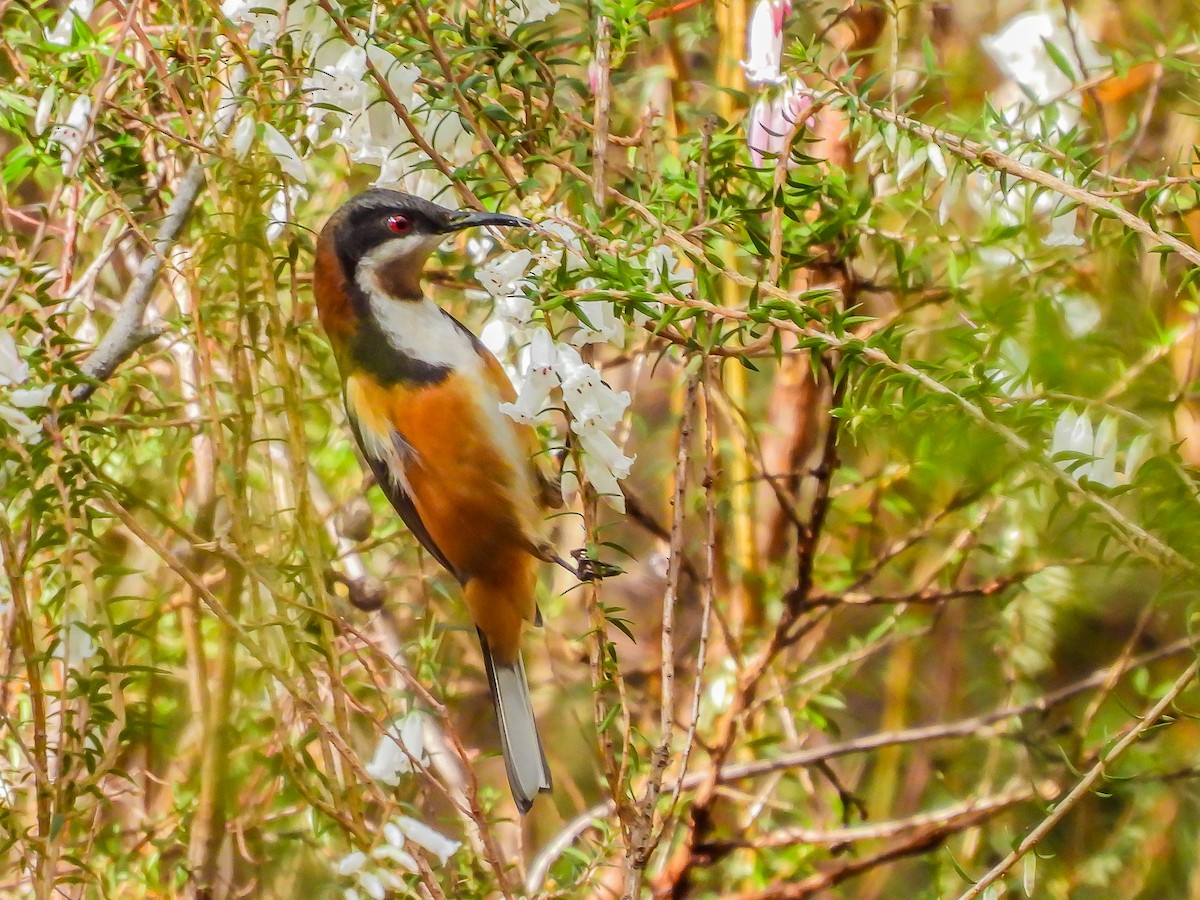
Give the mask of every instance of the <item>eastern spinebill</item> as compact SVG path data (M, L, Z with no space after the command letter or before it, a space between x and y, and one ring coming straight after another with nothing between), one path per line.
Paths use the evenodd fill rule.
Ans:
M420 278L429 255L451 234L473 226L532 226L528 220L505 214L451 210L412 195L375 188L353 198L335 212L318 237L313 286L320 320L331 342L341 375L345 405L353 434L381 489L422 546L459 581L480 639L512 794L522 812L527 812L538 792L551 790L551 779L539 737L519 646L524 622L539 619L534 597L539 560L558 560L541 533L541 506L551 502L551 486L534 463L540 447L533 429L510 420L498 407L515 399L513 386L497 360L471 332L424 294Z

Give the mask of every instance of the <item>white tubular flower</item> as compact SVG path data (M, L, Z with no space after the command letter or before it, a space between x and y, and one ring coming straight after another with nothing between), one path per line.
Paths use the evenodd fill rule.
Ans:
M441 864L445 865L449 858L462 846L460 842L451 839L422 822L408 816L399 815L392 822L405 838L438 858Z
M1056 421L1052 434L1051 455L1067 452L1091 454L1094 442L1094 437L1090 420L1086 414L1078 415L1068 408L1062 412ZM1054 461L1057 467L1066 472L1072 471L1077 478L1089 464L1075 467L1077 460Z
M337 873L344 876L352 875L362 870L367 861L367 855L361 851L354 851L349 854L340 860L336 868Z
M39 99L32 128L34 134L41 135L49 125L57 96L57 89L52 85L45 89Z
M6 329L0 329L0 386L21 384L28 378L29 370L28 364L20 358L15 340Z
M496 298L512 295L526 286L525 276L532 258L532 253L527 248L507 253L494 259L477 269L475 275L476 279L491 297Z
M626 456L609 435L620 422L630 402L630 395L627 391L616 392L604 382L595 368L584 362L575 347L560 344L557 348L558 363L557 370L561 382L563 400L572 417L571 429L579 438L584 473L597 491L616 510L624 513L625 505L617 480L628 476L635 458ZM573 470L564 472L563 496L566 500L578 490L578 476Z
M609 506L621 513L626 512L625 499L617 480L627 476L634 459L623 455L608 435L596 429L588 429L581 433L574 424L571 429L576 432L583 452L582 456L584 472L595 490Z
M405 871L412 872L420 871L420 867L416 862L412 853L389 844L381 844L371 851L371 858L375 860L386 860L393 865L397 865ZM398 877L380 869L376 874L391 881L391 890L399 890L404 886Z
M375 872L369 871L364 871L359 876L359 886L374 900L385 900L386 896L386 889L379 875Z
M511 0L505 8L502 15L506 33L511 34L521 25L541 22L559 10L560 6L557 0Z
M52 44L60 46L68 46L71 42L74 29L74 24L77 19L85 21L91 16L94 9L94 0L72 0L58 20L54 29L47 36L47 41Z
M471 264L477 266L482 265L496 245L496 241L487 234L474 234L468 237L466 244L466 254Z
M257 134L257 124L254 118L250 116L243 116L238 124L231 140L231 146L237 159L243 162Z
M402 848L405 843L405 838L404 834L394 822L387 822L382 826L382 831L386 844L390 845L394 848Z
M539 328L534 331L530 347L528 368L521 381L519 393L515 402L500 404L500 411L515 421L525 424L532 424L545 408L551 393L561 382L555 369L558 356L553 340L546 330Z
M474 136L463 125L461 118L457 111L429 109L424 113L422 132L425 139L430 145L437 155L456 168L466 164L474 158Z
M1074 293L1057 293L1050 299L1062 317L1063 322L1069 334L1073 337L1081 337L1091 333L1100 322L1102 317L1101 309L1093 300L1083 295Z
M491 353L499 359L506 353L509 344L511 329L508 323L500 318L492 318L484 326L479 334L480 341Z
M898 187L902 187L921 167L926 161L928 152L926 147L919 147L914 150L906 143L904 150L909 151L898 154L900 164L895 175L895 182Z
M251 50L255 51L274 46L280 35L282 27L283 0L225 0L221 7L221 13L237 25L250 24L252 31L249 44Z
M77 620L70 619L62 629L61 636L62 641L58 649L58 655L69 669L78 669L84 666L98 651L89 633L81 626Z
M1084 239L1076 234L1075 230L1077 222L1077 212L1073 209L1065 213L1052 216L1049 233L1042 239L1044 244L1051 247L1062 247L1081 246L1085 244Z
M0 420L15 430L20 441L27 444L35 442L40 437L42 430L41 424L32 420L29 416L20 410L0 402Z
M747 40L746 59L741 61L747 82L751 84L783 84L785 79L781 72L783 45L783 24L791 5L790 0L759 0L752 13L747 29Z
M268 210L268 223L266 231L266 235L269 241L274 242L280 238L291 221L291 214L294 210L297 202L308 197L308 191L301 185L290 185L277 191L273 197Z
M54 29L47 36L47 41L52 44L60 46L68 46L71 42L76 18L85 21L91 16L94 9L94 0L72 0L58 20Z
M420 713L413 712L403 717L392 724L380 739L372 759L365 767L367 773L380 782L393 787L399 784L400 776L413 772L417 765L424 766L428 764L428 754L424 744L424 727Z
M1002 343L996 359L996 365L986 370L985 374L996 390L1009 398L1033 389L1029 375L1029 362L1028 355L1021 345L1011 339L1005 339Z
M92 102L89 95L80 95L73 102L65 122L54 126L50 134L50 139L60 145L63 176L72 176L77 168L84 147L89 137Z
M534 301L522 293L514 293L506 296L496 298L494 305L496 315L514 331L523 331L530 322L534 309Z
M338 32L335 22L318 4L315 0L289 0L286 10L285 31L291 36L293 47L300 49L309 47L316 48L337 39Z
M300 158L289 140L271 124L267 123L264 127L264 142L267 148L277 160L283 172L296 181L302 184L307 181L307 173L303 162Z
M228 84L222 83L221 93L216 106L214 117L214 123L219 132L225 132L232 123L233 118L236 114L238 105L237 99L246 75L246 71L243 65L239 63L229 70Z
M582 253L582 243L576 231L564 221L552 221L549 217L565 218L561 203L547 211L547 220L538 223L540 229L552 236L541 245L537 252L537 261L533 271L536 276L558 268L565 261L567 271L573 271L583 267L586 262Z
M1057 466L1077 480L1087 477L1092 482L1111 487L1117 484L1116 467L1118 423L1114 417L1107 415L1094 430L1087 411L1077 415L1068 408L1059 417L1052 432L1051 455L1066 452L1081 454L1094 458L1079 462L1077 457L1055 462ZM1125 472L1129 472L1129 460L1127 455Z
M354 162L382 166L390 159L395 157L406 139L399 122L391 108L380 102L372 102L364 98L362 106L338 125L333 134L333 139L344 147Z
M384 48L375 44L366 44L366 56L384 77L392 91L401 102L408 103L420 74L419 68L415 65L402 63Z
M613 304L600 300L585 300L578 303L582 317L579 321L579 326L571 333L570 340L575 346L580 347L595 343L617 342L623 335L624 331L614 313Z
M335 868L337 874L353 880L355 886L345 889L344 896L360 898L363 894L381 900L389 891L408 896L405 883L395 870L400 869L405 873L417 873L421 870L417 861L405 847L410 842L437 857L443 866L462 844L449 838L427 825L411 817L400 815L382 826L383 841L368 854L357 850L343 858Z
M766 155L780 156L786 152L799 123L803 121L807 128L812 129L816 126L815 116L805 115L814 103L811 91L799 81L793 81L785 91L770 97L760 96L752 109L747 121L747 141L752 161L757 168L763 166Z
M1096 428L1094 444L1091 452L1095 459L1089 476L1091 480L1109 487L1116 486L1116 461L1118 430L1118 420L1111 415L1105 417Z
M754 167L762 168L767 153L777 154L781 145L779 135L780 127L775 120L775 112L772 102L764 95L760 95L751 108L747 121L747 142Z
M938 218L940 224L945 225L951 216L961 191L962 179L955 177L949 177L943 183L941 197L938 208Z
M1060 97L1071 89L1074 82L1082 79L1083 73L1079 71L1079 59L1088 70L1094 71L1105 66L1107 62L1096 49L1077 16L1069 15L1066 25L1049 13L1029 12L1015 17L995 34L981 37L981 45L1006 77L1020 86L1036 105L1042 105ZM1047 43L1055 46L1068 62L1075 78L1070 78L1061 70L1046 48Z
M940 178L944 179L948 176L949 170L944 155L939 146L936 142L932 142L926 146L927 156L930 166Z
M372 851L372 859L377 860L386 860L407 871L415 873L420 870L416 860L411 854L397 846L390 843L385 843ZM395 828L389 823L384 826L385 832L390 827ZM397 883L393 889L400 889L401 885Z
M452 182L439 170L431 166L417 170L409 171L404 177L405 189L410 193L421 198L447 205L453 203L453 199L442 199L443 194L450 198L452 194ZM429 159L422 151L414 151L414 165ZM381 177L379 184L384 183Z
M14 389L9 392L7 398L11 405L20 409L25 409L47 406L50 396L53 391L53 384L37 388Z
M627 477L636 458L627 456L600 425L594 422L577 422L572 423L572 431L579 437L581 445L585 451L584 462L590 478L592 470L589 466L593 463L600 463L618 479Z
M599 372L591 366L580 361L577 351L571 347L560 345L558 349L560 358L559 375L562 385L563 399L574 421L574 425L586 430L597 429L609 432L617 427L630 403L630 394L626 391L617 392L603 382Z
M321 65L318 61L324 56L332 54L323 47L314 61L313 72L304 82L303 91L309 104L308 115L311 122L320 123L330 115L340 115L337 111L325 107L333 106L344 115L349 115L361 109L366 95L365 86L367 53L362 47L341 45L345 48L330 64Z
M688 261L679 259L672 248L666 245L656 245L647 252L645 263L647 274L647 288L652 291L664 289L688 298L694 294L695 270ZM664 270L666 274L666 282L662 281Z
M33 443L41 437L42 424L32 418L22 410L46 405L53 390L53 384L40 387L9 390L3 398L4 402L0 402L0 421L14 430L22 443ZM15 386L25 382L29 374L29 367L19 356L15 341L7 330L0 329L0 386Z
M1139 435L1131 441L1125 453L1123 476L1125 483L1131 483L1139 469L1149 455L1151 447L1151 435L1143 433Z

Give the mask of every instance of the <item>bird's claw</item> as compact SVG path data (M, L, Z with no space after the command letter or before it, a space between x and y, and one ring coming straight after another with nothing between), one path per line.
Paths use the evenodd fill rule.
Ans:
M598 581L608 577L622 574L624 570L619 567L590 557L584 547L572 551L571 555L576 561L575 575L582 582Z
M592 582L623 573L624 570L617 566L605 563L590 557L586 549L582 548L571 551L571 555L576 561L575 565L567 561L548 546L539 547L539 557L548 562L553 562L568 571L581 582Z

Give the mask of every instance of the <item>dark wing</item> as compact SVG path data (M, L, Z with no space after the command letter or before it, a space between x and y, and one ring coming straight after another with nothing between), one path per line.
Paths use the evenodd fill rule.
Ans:
M433 557L463 585L467 580L455 568L436 545L424 524L410 496L393 478L385 461L378 459L369 452L362 438L354 416L350 414L349 419L356 442L370 467L380 488L407 527L429 554ZM409 451L401 435L393 432L393 441L397 443L402 456Z

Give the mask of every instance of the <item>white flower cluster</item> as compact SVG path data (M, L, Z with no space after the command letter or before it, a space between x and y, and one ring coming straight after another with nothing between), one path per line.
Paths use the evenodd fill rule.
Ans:
M1079 455L1055 461L1056 465L1077 480L1085 478L1094 483L1110 487L1130 483L1149 452L1151 436L1143 433L1132 440L1124 454L1124 465L1118 470L1118 420L1111 415L1103 418L1095 428L1087 411L1077 414L1068 408L1058 417L1053 430L1051 444L1051 456L1064 453L1079 454L1091 458L1081 461Z
M1048 154L1028 150L1029 141L1058 142L1079 126L1082 121L1077 83L1105 63L1074 13L1065 24L1050 13L1034 12L1018 15L993 35L982 37L981 43L1008 81L988 99L1002 120L994 145L1006 154L1069 182L1072 176ZM859 162L881 147L887 148L887 168L876 177L875 194L881 197L904 186L923 170L933 175L933 187L941 186L938 219L944 225L951 221L958 200L963 194L977 212L994 216L1004 226L1022 225L1028 218L1046 224L1041 240L1046 247L1081 246L1085 240L1076 233L1077 215L1066 199L1020 179L1004 179L999 171L979 170L969 174L952 168L938 143L920 143L890 123L873 131L860 145L853 161ZM1022 262L1009 248L988 248L981 253L986 262L998 268ZM1075 77L1067 77L1047 47L1054 47L1060 60L1066 59Z
M779 156L787 152L794 133L801 122L810 129L815 127L815 119L806 113L813 105L813 94L801 80L788 78L781 73L785 19L791 10L791 0L760 0L755 6L748 25L746 58L741 62L748 84L764 87L752 107L747 122L747 141L752 161L757 168L763 166L765 155Z
M379 168L373 185L395 185L430 200L449 189L449 182L421 147L395 110L393 99L404 106L421 138L448 168L467 165L475 156L475 140L456 110L437 97L423 97L415 91L420 72L416 66L402 63L363 33L358 43L347 43L326 13L309 0L260 2L256 0L226 0L221 9L234 23L250 26L250 49L272 48L285 31L291 35L293 45L306 54L310 74L303 85L308 121L303 135L314 144L329 127L331 140L344 147L352 161ZM238 159L244 159L258 137L277 161L284 176L278 192L269 203L268 236L273 240L282 235L296 202L306 197L307 170L293 140L268 124L259 125L253 110L248 110L234 130L230 145ZM234 97L244 73L237 69L218 107L218 118L233 114ZM548 5L531 1L528 15L545 17ZM369 74L372 66L388 85L385 92Z
M377 900L384 900L390 891L409 893L400 873L413 874L419 872L418 863L408 848L410 844L436 857L443 866L461 846L461 842L449 838L427 825L409 816L399 815L382 826L383 841L368 854L362 851L354 851L340 860L336 868L337 874L353 882L343 893L345 900L360 900L364 896Z
M579 445L585 476L612 507L624 512L624 497L617 482L628 475L635 458L626 456L610 435L619 425L631 400L627 391L616 392L604 382L598 369L583 360L579 350L588 344L618 340L624 334L610 304L599 300L580 303L582 316L567 334L568 342L558 343L547 330L533 323L534 304L530 292L537 280L561 266L574 271L585 265L578 237L564 221L562 207L555 207L543 229L560 240L544 242L536 252L526 249L506 253L477 268L476 278L483 289L482 295L493 299L495 318L484 331L484 339L500 352L513 340L528 342L520 372L513 373L520 388L515 402L501 404L501 411L520 423L532 424L547 408L552 391L559 390ZM568 467L561 482L564 498L569 502L579 490L578 474ZM589 279L582 279L584 289L596 284Z
M961 192L962 176L950 168L946 156L937 143L920 144L893 124L889 123L872 131L868 139L860 143L854 158L855 163L861 162L882 147L888 151L883 161L884 167L875 178L874 189L876 196L883 197L907 185L915 176L924 171L926 178L932 173L932 188L941 187L941 198L938 209L938 221L944 225L950 220Z
M557 391L569 418L584 476L609 505L623 513L626 505L618 482L628 476L635 457L627 455L613 437L631 403L629 392L612 390L595 367L584 360L580 351L592 343L620 343L625 333L611 303L600 299L578 301L579 316L562 331L562 342L533 320L535 304L530 294L539 279L562 266L574 272L586 265L577 233L567 224L560 206L547 211L542 230L558 240L547 240L536 250L523 249L509 252L479 266L475 275L483 290L475 296L493 301L494 317L483 330L482 341L499 356L513 343L524 344L518 369L509 371L519 390L515 402L501 404L501 411L519 423L533 424L552 406L551 395ZM694 272L690 265L681 263L669 247L659 245L647 251L642 264L649 290L666 290L685 296L693 292ZM579 491L579 474L570 458L565 466L561 483L564 500L571 502ZM598 283L589 277L579 280L581 290L593 290Z
M30 417L24 410L47 406L53 385L31 388L18 387L28 380L29 366L20 358L15 340L7 330L0 329L0 388L7 388L0 395L0 421L14 430L21 441L27 444L36 441L41 435L42 425Z
M997 135L996 147L1032 166L1068 180L1070 175L1047 154L1023 150L1027 139L1056 142L1080 126L1082 118L1079 93L1075 86L1092 72L1107 64L1073 11L1064 22L1048 12L1030 12L1016 16L994 35L983 37L980 43L1009 81L991 100L1009 129L1017 133ZM1006 182L996 173L977 173L969 197L978 210L994 212L1004 226L1023 223L1030 209L1037 220L1049 220L1049 227L1042 240L1047 247L1084 245L1084 239L1076 234L1076 214L1064 198L1023 181ZM1071 70L1070 77L1059 65L1064 59ZM1056 48L1058 62L1047 47Z
M560 5L556 0L509 0L502 12L502 21L507 34L511 34L521 25L534 23L543 21L551 15L559 11Z
M47 42L59 46L70 46L76 20L87 22L94 10L94 0L72 0L62 12L53 30L48 33L46 37Z
M238 25L249 24L251 28L250 49L254 51L274 47L284 29L285 0L224 0L221 7L222 14Z
M423 715L418 712L411 712L395 721L380 738L372 759L365 767L368 774L381 783L394 787L398 785L402 776L413 772L429 764L429 757L425 744Z

